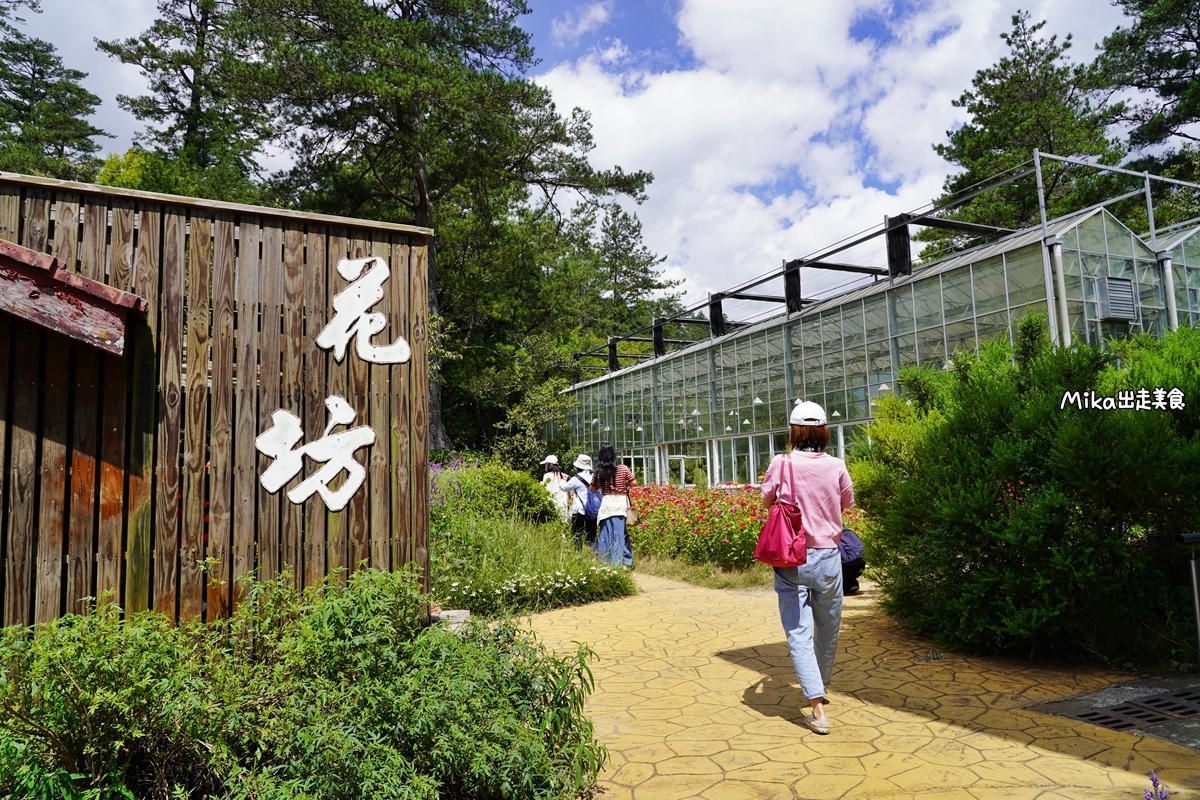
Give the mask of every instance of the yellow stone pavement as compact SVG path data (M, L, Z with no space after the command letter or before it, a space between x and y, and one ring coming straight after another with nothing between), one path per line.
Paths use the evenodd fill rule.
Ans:
M713 800L799 798L803 800L933 798L940 800L1136 800L1149 785L1147 774L1155 768L1175 798L1200 798L1200 753L1183 746L1026 710L1029 705L1094 691L1130 677L1076 666L1034 665L1020 660L970 657L949 653L932 663L918 661L931 647L878 611L873 587L846 601L840 646L829 698L832 734L820 737L801 726L801 695L780 628L773 592L712 590L638 574L639 596L537 614L531 624L548 647L567 650L573 641L587 642L599 655L593 666L597 686L587 708L610 755L601 779L603 800L667 800L698 797Z

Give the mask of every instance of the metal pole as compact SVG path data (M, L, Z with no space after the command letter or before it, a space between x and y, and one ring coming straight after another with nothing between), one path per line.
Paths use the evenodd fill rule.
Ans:
M1039 149L1034 149L1034 162L1039 204L1039 209L1043 243L1042 249L1044 288L1045 286L1049 333L1052 343L1056 346L1063 346L1063 339L1060 335L1054 300L1055 291L1052 273L1050 249L1047 243L1050 238L1048 230L1047 212L1041 166L1041 155Z
M1148 171L1143 173L1145 177L1145 190L1148 220L1150 242L1152 247L1156 235L1151 188L1150 175Z

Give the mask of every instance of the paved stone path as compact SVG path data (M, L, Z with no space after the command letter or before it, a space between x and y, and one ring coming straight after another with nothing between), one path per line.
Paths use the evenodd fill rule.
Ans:
M940 800L1106 800L1142 798L1150 769L1156 769L1175 798L1200 798L1200 753L1184 746L1025 710L1031 704L1097 690L1130 676L1074 667L1032 666L1020 660L979 658L937 653L876 609L874 588L848 599L830 698L831 735L819 736L800 726L802 699L783 638L773 592L711 590L638 574L641 595L610 602L547 612L534 616L532 626L552 649L567 649L573 640L588 642L599 655L593 666L597 686L588 706L598 735L609 749L609 762L601 778L604 800L799 798L803 800L933 798Z

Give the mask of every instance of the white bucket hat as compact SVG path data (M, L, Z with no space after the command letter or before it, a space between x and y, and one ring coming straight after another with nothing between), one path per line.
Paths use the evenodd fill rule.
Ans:
M827 422L825 410L819 404L809 401L804 401L795 405L790 414L789 423L793 425L814 426L825 426Z
M556 455L548 455L543 461L539 462L542 465L552 464L556 465L559 463Z
M573 466L578 470L593 471L593 464L590 455L584 454L580 454L573 463Z

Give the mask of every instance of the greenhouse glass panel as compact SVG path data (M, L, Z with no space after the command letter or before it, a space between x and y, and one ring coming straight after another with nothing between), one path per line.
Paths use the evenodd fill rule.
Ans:
M752 481L752 477L750 473L750 440L746 437L742 437L734 440L735 456L735 475L734 480L740 483L748 483Z
M824 382L821 357L804 359L804 372L803 393L806 398L815 396L821 394L824 388Z
M846 419L865 419L869 414L867 392L865 387L847 389L847 410L845 416Z
M835 411L840 415L838 419L845 419L847 410L846 399L846 394L844 390L842 391L827 392L825 395L825 401L822 405L830 422L834 420L833 415ZM833 433L832 427L830 431L832 439Z
M786 326L786 334L790 340L790 345L793 359L798 360L803 357L803 346L804 348L802 322L798 320Z
M1135 278L1133 260L1129 258L1110 258L1109 263L1109 275L1112 277L1134 280Z
M1192 266L1200 266L1200 233L1185 241L1182 246L1184 253L1184 260L1187 265Z
M1162 337L1165 333L1167 328L1166 321L1166 312L1162 309L1143 309L1142 314L1142 325L1145 332L1150 333L1158 337Z
M1103 221L1103 214L1095 214L1086 220L1077 227L1079 235L1079 249L1090 253L1103 254L1107 253L1105 241Z
M1190 289L1200 289L1200 269L1192 268L1187 268L1187 287Z
M1019 249L1006 255L1006 270L1008 282L1009 305L1021 305L1045 298L1045 289L1044 266L1041 244Z
M844 388L844 374L843 355L840 350L826 355L823 362L824 377L826 390L835 389L833 390Z
M1111 219L1105 218L1108 250L1109 255L1133 256L1134 252L1131 235L1129 231ZM1108 215L1099 215L1106 217Z
M939 277L935 275L919 281L914 284L914 303L917 329L927 328L934 325L939 326L943 323L941 301L941 291Z
M947 322L952 322L968 318L973 315L973 306L971 292L971 276L969 267L962 267L942 275L943 304L945 309L945 317Z
M1084 307L1083 303L1077 302L1068 302L1068 318L1072 337L1087 341L1086 330L1086 321Z
M786 400L781 400L770 403L770 427L774 429L785 427L788 423L788 414L790 410L790 406Z
M1066 295L1068 299L1074 299L1079 300L1083 299L1083 279L1078 275L1065 275L1064 280L1066 288Z
M914 333L902 336L898 336L893 339L893 372L898 374L901 369L906 366L913 366L917 364L916 339Z
M960 350L974 350L976 345L974 320L965 320L960 322L948 323L945 328L946 338L946 349L948 353L952 354Z
M754 447L754 483L761 483L771 459L772 456L770 438L768 435L755 436L753 441Z
M896 335L911 332L914 328L912 289L911 285L905 285L888 291L889 306L892 335Z
M803 358L808 358L821 354L821 331L820 316L812 315L802 319L800 323L802 332L801 337L803 345Z
M723 439L718 442L718 473L715 480L720 483L732 482L735 469L733 453L733 444L732 439Z
M939 327L917 332L917 346L920 365L940 368L946 363L946 356L945 345L942 328Z
M860 386L867 384L867 358L865 345L852 348L845 349L845 381L847 387Z
M1037 303L1018 307L1010 310L1010 333L1013 341L1016 341L1019 319L1030 314L1039 313L1045 315L1046 309L1044 305Z
M1080 264L1080 254L1075 250L1069 250L1064 247L1062 250L1062 261L1064 274L1068 276L1079 276L1082 274Z
M1006 308L1008 304L1006 295L1002 256L996 256L979 262L973 265L973 290L976 314L984 314Z
M867 345L868 369L869 383L874 384L891 382L893 378L890 341L883 341Z
M842 307L843 344L846 349L862 345L865 340L862 304L856 300Z
M823 352L828 353L841 350L842 342L841 315L837 309L821 313L820 326Z
M1000 336L1007 338L1009 321L1007 311L1002 311L993 314L983 315L976 318L976 326L978 341L980 346Z
M1076 250L1080 249L1079 244L1078 235L1076 229L1072 228L1060 236L1062 240L1062 247L1065 249L1071 249Z
M868 341L876 341L889 337L887 302L886 293L879 293L864 300L866 337Z
M1102 277L1107 275L1107 260L1104 256L1088 254L1083 254L1082 259L1083 263L1082 267L1084 276L1093 277Z
M1138 276L1140 305L1161 308L1165 307L1164 293L1159 275L1159 267L1157 263L1138 260L1136 266Z

